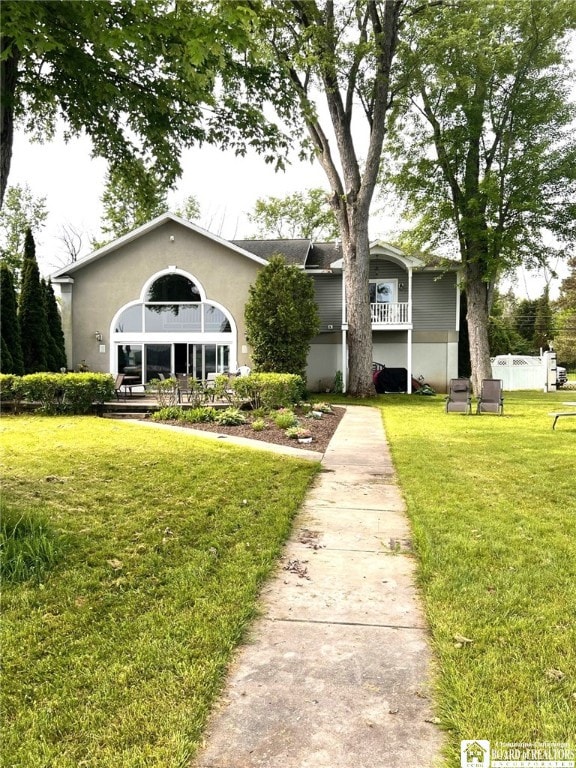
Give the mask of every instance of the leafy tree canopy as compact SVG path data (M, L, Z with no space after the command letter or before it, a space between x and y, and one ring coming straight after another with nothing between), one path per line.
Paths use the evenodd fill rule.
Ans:
M575 112L568 93L574 78L567 64L566 33L576 28L576 5L570 0L540 3L529 0L485 0L461 0L455 4L432 3L413 16L398 53L409 88L409 122L400 99L387 151L397 161L396 172L387 176L406 203L415 243L458 252L462 260L467 294L473 382L490 376L488 318L493 285L503 272L520 264L545 263L550 253L542 232L553 231L560 241L574 241L576 214L576 141L573 128Z
M339 238L339 233L337 221L329 202L329 196L324 190L316 188L288 195L283 198L273 197L261 198L256 201L254 212L249 215L249 220L257 226L255 237L277 239L291 239L300 238L318 241L331 241Z
M267 120L261 108L277 84L265 78L265 71L247 52L255 10L250 4L223 2L172 3L167 0L90 0L5 0L2 4L2 35L0 49L3 95L0 122L2 137L0 204L9 174L15 121L40 140L54 135L58 117L65 121L67 137L85 131L92 140L95 154L107 158L113 166L121 167L127 158L140 158L170 185L180 173L180 147L202 141L215 142L245 154L248 145L263 153L269 162L278 162L278 152L290 144L278 126Z
M168 210L168 191L158 174L147 169L141 160L123 162L122 167L110 168L107 175L102 200L104 212L101 228L104 238L92 241L92 247L98 248L144 224L162 214ZM192 196L188 196L177 207L175 211L177 215L190 221L200 216L200 207L197 200Z

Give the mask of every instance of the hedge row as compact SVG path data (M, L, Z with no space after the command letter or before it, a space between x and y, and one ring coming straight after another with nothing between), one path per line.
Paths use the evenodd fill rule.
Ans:
M115 393L114 379L109 374L79 373L54 374L50 373L36 373L20 377L10 374L0 374L0 398L3 402L12 401L17 409L22 402L38 404L40 412L49 413L85 414L90 412L94 404L100 404L113 398Z

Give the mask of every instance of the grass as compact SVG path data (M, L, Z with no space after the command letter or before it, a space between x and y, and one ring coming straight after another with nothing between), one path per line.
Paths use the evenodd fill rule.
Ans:
M413 529L419 566L419 579L437 664L436 709L442 725L450 735L445 765L458 766L460 739L488 739L494 742L569 742L574 746L576 719L576 423L561 420L553 433L548 413L558 409L567 393L505 393L505 416L445 414L439 397L388 396L378 399Z
M4 585L2 633L3 663L3 764L14 768L92 768L157 766L179 768L189 764L235 648L255 614L258 589L274 564L317 464L257 451L247 451L185 435L152 430L142 426L86 417L3 417L1 424L3 444L3 498L11 520L24 518L36 529L53 538L56 557L47 563L33 555L33 563L43 562L42 574L34 565L28 580Z
M31 580L39 582L50 569L61 559L62 555L59 537L53 530L49 522L29 510L19 511L9 508L1 499L0 504L0 572L3 583L16 583Z

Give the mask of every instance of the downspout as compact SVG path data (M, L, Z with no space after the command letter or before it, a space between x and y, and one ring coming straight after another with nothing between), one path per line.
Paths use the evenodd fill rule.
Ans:
M60 309L62 328L64 334L65 350L67 365L70 370L74 369L73 350L73 335L72 298L74 279L67 276L65 277L56 279L51 283L58 286L60 297Z

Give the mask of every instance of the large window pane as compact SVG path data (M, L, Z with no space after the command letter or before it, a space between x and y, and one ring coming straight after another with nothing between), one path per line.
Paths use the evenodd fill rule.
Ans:
M117 354L118 372L123 373L128 377L137 377L139 381L134 383L142 383L142 345L131 345L117 345Z
M125 309L120 315L116 324L115 332L122 333L142 332L142 305L139 304Z
M178 305L174 306L158 305L145 305L145 331L149 333L154 332L201 332L201 304L194 305Z
M170 375L171 367L171 344L148 344L145 346L146 354L146 382L159 378L159 374L163 374L167 379Z
M230 332L231 329L229 321L221 310L209 304L204 304L204 328L205 332Z

